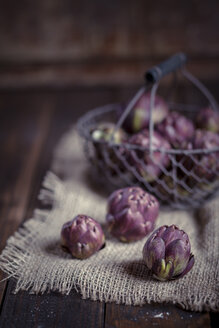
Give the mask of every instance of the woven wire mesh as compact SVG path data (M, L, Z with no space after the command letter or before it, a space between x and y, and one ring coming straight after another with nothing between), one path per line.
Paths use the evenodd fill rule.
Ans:
M85 144L85 154L92 165L96 174L96 179L103 182L103 187L110 190L127 186L138 185L142 187L157 197L163 205L170 206L174 208L195 208L214 195L219 192L219 147L207 149L167 149L155 148L152 141L152 137L154 133L154 124L152 118L152 109L154 105L155 96L160 80L152 85L148 86L147 84L139 90L124 110L120 104L107 105L93 110L89 112L79 119L78 124L78 130L80 135L84 138ZM149 121L149 143L148 147L143 147L137 144L125 142L118 144L114 143L114 138L116 131L120 128L136 102L149 87L151 91ZM214 110L218 111L218 106L213 96L205 86L196 78L183 67L180 72L187 81L195 86L208 101L208 103ZM101 140L97 141L92 138L91 130L97 127L100 123L110 123L114 123L115 127L113 136L108 142ZM170 110L179 111L193 120L200 109L199 105L169 103ZM177 81L177 72L175 71L173 77L173 90Z
M112 122L116 123L120 109L120 105L116 104L112 104L90 111L81 118L78 123L78 130L85 142L85 153L88 159L92 164L97 179L102 180L105 188L113 189L132 185L139 185L154 195L160 200L162 204L176 208L197 207L216 193L219 189L219 147L215 149L195 149L191 150L179 149L153 149L153 154L150 153L150 149L127 143L115 144L112 142L98 141L94 141L91 136L90 131L101 122ZM149 163L156 169L156 174L153 175Z

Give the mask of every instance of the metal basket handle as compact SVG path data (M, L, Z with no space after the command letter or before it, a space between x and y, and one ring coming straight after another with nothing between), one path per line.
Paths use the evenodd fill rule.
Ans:
M152 109L154 108L155 98L156 93L160 80L165 76L176 71L178 69L182 68L185 64L187 60L187 56L183 53L178 53L158 65L153 67L146 72L145 77L146 82L153 83L153 86L151 90L150 104L149 117L149 150L151 157L153 154L152 143L152 139L154 131L154 123L152 117Z
M146 85L141 88L138 91L132 99L128 104L128 105L119 119L115 127L114 132L112 135L110 142L113 142L115 133L121 126L130 112L146 90L148 85L152 83L153 85L151 93L150 105L149 120L149 147L151 155L152 153L152 143L153 129L152 110L154 103L156 91L159 84L160 79L168 74L173 72L181 68L185 64L187 60L187 56L183 53L178 53L158 65L151 68L145 73L145 77Z
M176 54L165 61L160 63L159 65L155 66L148 70L145 74L145 78L146 82L153 83L157 82L162 78L168 74L173 72L180 68L185 64L187 60L187 56L183 53L180 53Z

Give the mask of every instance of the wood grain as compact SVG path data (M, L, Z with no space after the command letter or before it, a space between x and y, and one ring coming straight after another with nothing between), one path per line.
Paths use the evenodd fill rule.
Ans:
M48 126L49 112L44 111L44 108L41 108L38 113L38 118L34 117L34 113L28 117L29 121L27 123L27 116L23 114L20 118L18 112L11 113L14 121L7 131L9 137L4 139L1 152L2 158L4 159L1 163L1 170L3 177L1 181L1 202L5 207L2 208L3 213L1 215L4 221L1 221L1 239L0 244L1 248L4 246L5 242L4 236L8 235L8 229L12 230L18 226L23 219L24 212L27 205L33 174L41 148L48 130Z
M100 328L104 327L104 303L89 301L91 300L82 300L80 295L75 292L71 292L70 295L61 295L60 293L56 293L40 295L31 295L26 292L21 292L17 295L13 295L14 283L10 281L2 312L0 319L0 327L5 328L15 328L13 327L32 328L38 327L45 328L49 327L64 328L62 327L69 328L75 327L86 328Z
M25 0L19 6L16 0L10 0L1 5L0 18L0 88L24 88L48 86L56 87L86 85L134 85L142 83L145 70L158 63L176 52L183 51L192 59L189 67L195 75L202 79L216 79L219 75L219 51L218 40L219 22L218 18L219 4L218 0L187 0L181 1L167 0L145 1L119 0L105 1L95 0L67 1L52 0L32 2Z
M182 310L172 305L156 304L147 304L141 307L140 306L132 307L134 306L119 305L111 303L113 304L106 304L105 328L150 328L153 326L157 326L163 328L176 328L174 327L183 328L188 327L193 328L197 327L204 328L210 328L210 318L208 313L196 313Z
M138 86L144 84L144 73L151 67L158 64L169 57L172 53L165 56L158 56L158 57L138 59L134 58L130 59L111 59L99 58L92 60L86 60L80 59L75 62L59 63L52 63L28 64L22 63L18 65L16 63L4 64L0 62L0 89L23 89L44 88L50 88L57 89L57 88L88 87L92 88L104 86L111 87L117 87ZM190 71L197 77L205 82L209 80L217 80L219 75L219 57L207 58L199 58L191 56L187 66ZM163 79L161 83L167 83Z
M0 252L5 245L8 236L16 230L23 220L28 203L30 190L34 172L42 146L48 132L49 117L51 116L50 110L45 111L43 107L38 104L28 103L32 110L32 115L28 114L26 110L17 110L18 103L14 102L10 100L10 115L8 109L9 104L1 102L0 106L1 116L1 137L2 141L0 150L2 160L0 164L0 168L2 175L0 187L1 202L0 217L0 229L1 233L0 244ZM3 282L0 287L0 301L2 299L7 282ZM0 279L3 279L4 276L1 272ZM29 106L26 103L22 105Z
M217 57L219 53L218 40L218 19L219 3L215 0L206 1L202 0L185 0L181 2L172 0L156 0L152 2L143 0L134 1L130 0L121 0L101 1L97 0L66 1L52 0L32 2L25 0L19 5L15 0L11 0L4 3L0 12L1 27L0 32L0 43L4 44L0 54L0 62L27 62L63 62L75 60L81 58L86 59L99 57L104 58L110 57L117 58L135 58L165 56L180 50L187 52L192 55Z
M84 95L80 92L72 97L71 92L64 92L60 98L59 92L54 98L53 95L41 96L42 102L36 106L38 110L35 114L33 110L28 112L22 113L20 120L16 121L17 131L13 131L17 135L17 140L21 142L19 135L23 128L24 123L26 130L35 131L32 138L29 140L27 149L29 162L20 164L21 168L17 178L11 182L15 189L21 191L14 194L18 197L16 203L19 208L18 212L19 216L15 216L16 209L9 207L9 216L13 224L9 225L5 224L7 228L4 234L5 237L13 233L20 221L31 216L34 208L38 205L37 196L44 176L49 167L54 146L61 134L73 124L81 113L74 108L74 106L79 106ZM10 282L4 301L0 323L0 327L13 327L19 325L26 327L34 326L33 323L38 322L38 316L41 323L44 319L45 328L48 324L55 327L63 327L63 323L65 316L70 318L72 311L69 307L77 308L74 317L66 325L66 327L72 327L72 320L73 320L78 327L85 327L88 321L91 327L102 327L104 304L99 305L99 303L91 302L89 315L85 316L86 309L89 303L84 301L80 303L81 299L79 295L65 297L66 301L63 305L61 295L55 295L46 298L47 308L44 303L45 296L35 298L31 296L26 292L19 293L17 296L11 296L14 285ZM89 92L85 92L86 98L91 106L96 104L95 93ZM110 91L100 92L99 101L103 98L107 101L111 93ZM16 313L15 322L11 313L11 321L7 323L11 312L7 309L9 308ZM60 317L53 316L51 312L51 307L55 308ZM14 160L18 161L20 153L13 151ZM39 304L36 311L29 312L29 307L34 309L37 301ZM28 207L26 204L27 195L20 192L24 189L28 192ZM33 95L32 102L36 104L37 95ZM31 186L31 191L28 187L30 183L30 171L32 177ZM26 154L22 154L22 159L27 160ZM33 122L38 122L40 125L32 126ZM82 113L86 104L81 104ZM2 288L0 296L3 297L4 289ZM22 123L24 115L27 121ZM29 172L25 178L23 176L28 170ZM5 189L9 188L6 182ZM30 120L31 124L29 127L28 120ZM18 184L17 180L22 181ZM44 141L41 145L41 139ZM5 149L9 149L6 145ZM43 117L41 122L40 117ZM51 119L51 112L53 114ZM48 116L50 119L48 123ZM23 313L23 319L21 313ZM21 200L18 195L22 198Z

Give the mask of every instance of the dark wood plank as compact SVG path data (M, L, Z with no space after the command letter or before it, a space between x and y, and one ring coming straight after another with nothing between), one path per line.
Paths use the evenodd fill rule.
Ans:
M22 125L18 120L16 124L17 128L14 133L17 138L18 142L24 142L20 135L22 128L31 130L35 129L33 136L28 142L29 147L27 147L28 159L26 153L21 156L27 163L21 160L20 169L9 187L6 181L2 188L9 195L16 196L16 206L12 206L10 201L7 208L8 216L5 220L9 218L13 222L9 227L4 220L5 227L4 236L2 240L2 247L5 243L5 240L17 227L21 221L31 216L34 208L38 205L37 198L43 177L49 168L54 147L60 136L74 123L81 114L91 106L96 106L109 101L112 95L112 90L100 91L96 93L90 92L77 92L73 96L71 92L62 92L55 95L51 94L32 94L31 100L34 104L40 95L41 103L36 105L39 106L39 111L33 119L33 122L38 121L43 114L43 123L35 126L29 126L26 121ZM10 306L11 302L16 299L15 306L16 318L20 315L16 304L22 304L19 308L24 315L23 319L28 315L26 305L27 301L31 309L35 307L35 298L31 298L28 292L23 293L19 293L11 298L10 291L7 291L2 309L2 316L4 317L5 310L7 314L6 317L12 321L14 314L10 317L5 307ZM85 318L92 322L93 319L93 328L96 324L102 328L102 320L104 309L104 304L91 302L91 309L97 309L90 311L90 316ZM38 315L45 310L43 301L31 315L32 320L37 321ZM56 300L58 296L52 293L49 297L50 301L56 312L59 312L60 304ZM80 304L80 297L78 294L75 301L70 295L67 299L70 305L74 308L76 304ZM84 306L77 318L78 327L81 327L79 323L86 312L85 305L85 301L83 301ZM12 158L15 162L19 162L19 154L12 149ZM11 93L7 94L2 106L6 106L8 100L10 104ZM30 111L25 113L26 120L32 118L34 112ZM65 316L61 316L57 327L62 327ZM44 318L44 325L46 328L48 320L47 316L42 316L41 324ZM20 120L24 119L22 111L17 108L18 115L21 115ZM48 115L53 114L47 125ZM12 94L15 98L19 97L19 93ZM37 136L40 137L41 142L37 142ZM4 288L2 288L1 298L4 294ZM3 317L2 325L6 324ZM29 170L25 178L24 173ZM26 301L22 303L24 295ZM58 320L56 316L54 320L54 323ZM14 195L11 190L16 190ZM60 315L67 312L61 311ZM20 106L24 105L21 100ZM11 289L14 289L9 283ZM72 324L72 319L69 324Z
M0 162L0 168L4 178L0 181L0 199L1 203L0 214L0 227L1 231L0 246L0 252L6 244L7 238L16 230L24 219L32 192L33 179L41 151L42 145L48 137L51 113L53 111L52 104L48 99L39 101L38 97L29 97L29 94L12 93L1 94L0 109L1 122L0 137L2 141L0 151L1 155L5 160ZM5 281L0 284L0 305L4 295L7 282ZM7 276L0 271L0 281ZM35 203L37 197L35 195Z
M25 328L45 328L49 327L54 328L89 328L104 328L104 305L99 302L95 302L88 300L82 300L80 295L73 291L68 295L61 295L60 293L56 293L40 295L31 295L23 291L17 295L13 295L14 283L10 281L0 319L0 328L19 328L17 327Z
M43 142L46 137L48 128L50 112L41 106L34 109L35 104L29 103L30 108L32 108L32 115L27 116L27 110L17 110L18 103L14 102L10 100L11 109L8 112L8 103L1 102L0 106L1 116L1 154L2 160L0 164L0 169L2 173L2 177L0 185L0 200L1 204L0 215L0 229L1 233L0 244L0 252L5 245L8 236L14 232L22 222L27 207L33 174ZM5 282L0 285L0 300L1 302L6 284ZM0 281L5 276L0 273ZM26 102L22 104L28 106ZM4 129L6 133L4 136Z
M102 2L98 0L82 0L77 2L56 0L50 1L39 0L36 2L24 1L19 6L16 0L6 1L1 7L0 18L1 23L0 40L4 46L1 50L0 61L19 62L64 62L73 60L95 58L118 58L156 56L168 55L182 49L190 54L201 56L218 56L219 52L218 45L218 17L219 5L217 0L208 1L202 0L197 1L185 0L181 2L170 0L157 0L153 2L142 0L135 1L129 0L106 1Z
M96 60L81 60L74 63L66 63L32 64L31 65L21 64L0 65L0 89L5 89L14 88L18 89L43 88L65 88L83 86L81 87L108 86L106 87L115 86L119 87L130 86L135 86L144 83L143 75L147 69L169 57L169 53L167 56L137 59L120 59L108 60L104 59ZM219 75L219 57L207 58L203 58L191 57L188 63L188 69L196 76L204 81L213 80L217 80Z
M150 2L142 0L134 1L128 0L111 1L107 2L83 0L78 2L53 0L47 2L40 0L36 2L24 1L19 7L16 0L5 1L1 7L0 16L1 25L0 34L0 87L8 87L53 86L73 85L116 84L136 84L140 83L145 70L170 55L180 50L188 53L192 60L191 70L201 78L215 79L219 76L218 54L219 56L218 39L219 22L218 17L219 5L217 0L206 1L202 0L197 1L185 0L181 3L171 0Z
M134 307L132 306L118 305L113 303L111 304L106 304L105 328L150 328L154 326L165 328L187 328L185 327L194 328L210 328L210 318L208 313L197 313L183 310L172 305L156 304L147 304L141 307L139 306Z

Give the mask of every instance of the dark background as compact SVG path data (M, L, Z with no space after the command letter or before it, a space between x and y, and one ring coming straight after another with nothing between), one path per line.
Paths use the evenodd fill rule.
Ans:
M146 69L178 51L183 51L189 55L190 59L189 68L197 76L203 80L217 80L219 75L219 0L186 0L182 1L170 0L135 0L61 0L39 0L35 1L27 0L8 0L1 1L0 18L0 88L48 86L62 87L80 85L133 85L141 83L143 74Z

